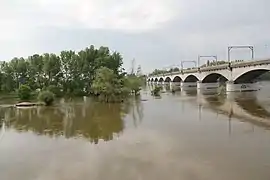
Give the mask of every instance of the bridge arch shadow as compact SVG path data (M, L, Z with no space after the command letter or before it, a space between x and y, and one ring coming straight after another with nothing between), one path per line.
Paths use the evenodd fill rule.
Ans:
M150 81L153 82L154 80L152 77Z
M173 80L173 82L181 82L182 80L179 76L175 76Z
M162 77L157 81L160 82L164 82L164 79Z
M196 82L200 80L194 75L190 75L186 77L184 81L185 82Z
M154 82L158 82L158 78L155 78Z
M166 77L165 82L171 82L171 78L170 77Z
M234 84L240 84L249 83L253 83L258 77L267 72L270 71L270 69L255 69L257 70L252 70L239 75L239 76L236 77L234 81Z
M228 81L228 79L222 75L218 73L212 73L208 75L202 80L202 83L214 83L219 81L220 82L224 82Z

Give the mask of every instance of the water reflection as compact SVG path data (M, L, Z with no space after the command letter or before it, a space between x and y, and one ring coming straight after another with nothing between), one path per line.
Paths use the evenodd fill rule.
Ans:
M2 109L1 111L2 118L6 123L5 127L14 129L17 131L22 132L31 131L38 135L44 135L52 137L63 136L66 138L86 138L91 142L97 144L100 139L107 141L111 140L122 132L125 127L123 119L131 111L135 126L142 121L143 115L140 96L139 98L129 100L128 102L121 104L108 104L95 102L88 99L61 100L59 106L53 107L43 107L22 109L10 108Z
M204 101L207 102L208 106L214 110L218 112L221 112L227 114L229 118L229 120L233 117L235 117L239 119L252 122L258 124L258 123L262 123L269 126L270 124L270 112L266 110L268 109L268 108L262 105L260 101L257 98L256 92L248 92L244 93L231 93L223 96L211 95L206 96L202 96Z

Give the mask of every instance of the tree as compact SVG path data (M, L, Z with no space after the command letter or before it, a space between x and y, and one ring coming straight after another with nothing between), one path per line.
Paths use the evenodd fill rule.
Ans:
M18 90L18 95L21 100L29 100L31 96L31 91L32 91L29 86L25 85L21 85Z
M176 66L173 70L173 72L177 72L181 70L177 67Z
M93 82L92 86L92 90L95 95L102 101L109 102L116 102L123 101L124 96L125 96L128 94L129 90L124 88L122 79L118 79L116 74L110 69L106 67L101 67L101 68L97 70L96 76Z
M131 88L130 89L130 91L136 95L138 95L140 90L141 90L142 83L142 79L141 78L134 75L129 75L128 77L127 75L125 87Z
M58 55L51 53L46 53L42 55L35 54L26 58L14 58L10 61L0 63L0 92L11 92L17 90L20 86L22 84L29 86L31 90L44 89L53 86L54 91L56 86L58 91L60 90L62 95L66 94L79 96L86 95L91 93L91 87L96 76L98 68L105 67L109 69L113 72L115 79L119 79L119 84L123 85L124 84L123 80L126 75L122 66L123 63L121 54L117 52L111 52L108 47L101 47L97 49L92 45L77 53L74 51L63 51Z
M41 91L38 96L38 100L44 102L46 106L48 106L52 105L53 101L54 103L55 96L52 92L48 91Z

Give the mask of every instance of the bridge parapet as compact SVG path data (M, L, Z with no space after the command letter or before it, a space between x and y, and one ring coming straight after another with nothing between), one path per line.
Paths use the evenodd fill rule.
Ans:
M252 66L266 65L270 64L270 59L265 59L263 60L246 61L240 62L233 62L229 63L229 62L225 64L213 66L209 66L201 68L186 69L175 72L166 73L162 74L160 74L153 76L149 76L150 79L150 77L163 76L169 76L181 74L187 74L201 72L216 71L221 70L228 69L230 63L230 67L233 68L251 67Z

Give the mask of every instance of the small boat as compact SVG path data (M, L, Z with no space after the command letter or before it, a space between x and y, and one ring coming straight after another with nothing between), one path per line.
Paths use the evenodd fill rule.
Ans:
M15 104L16 107L30 107L40 105L37 103L26 102L23 102Z

